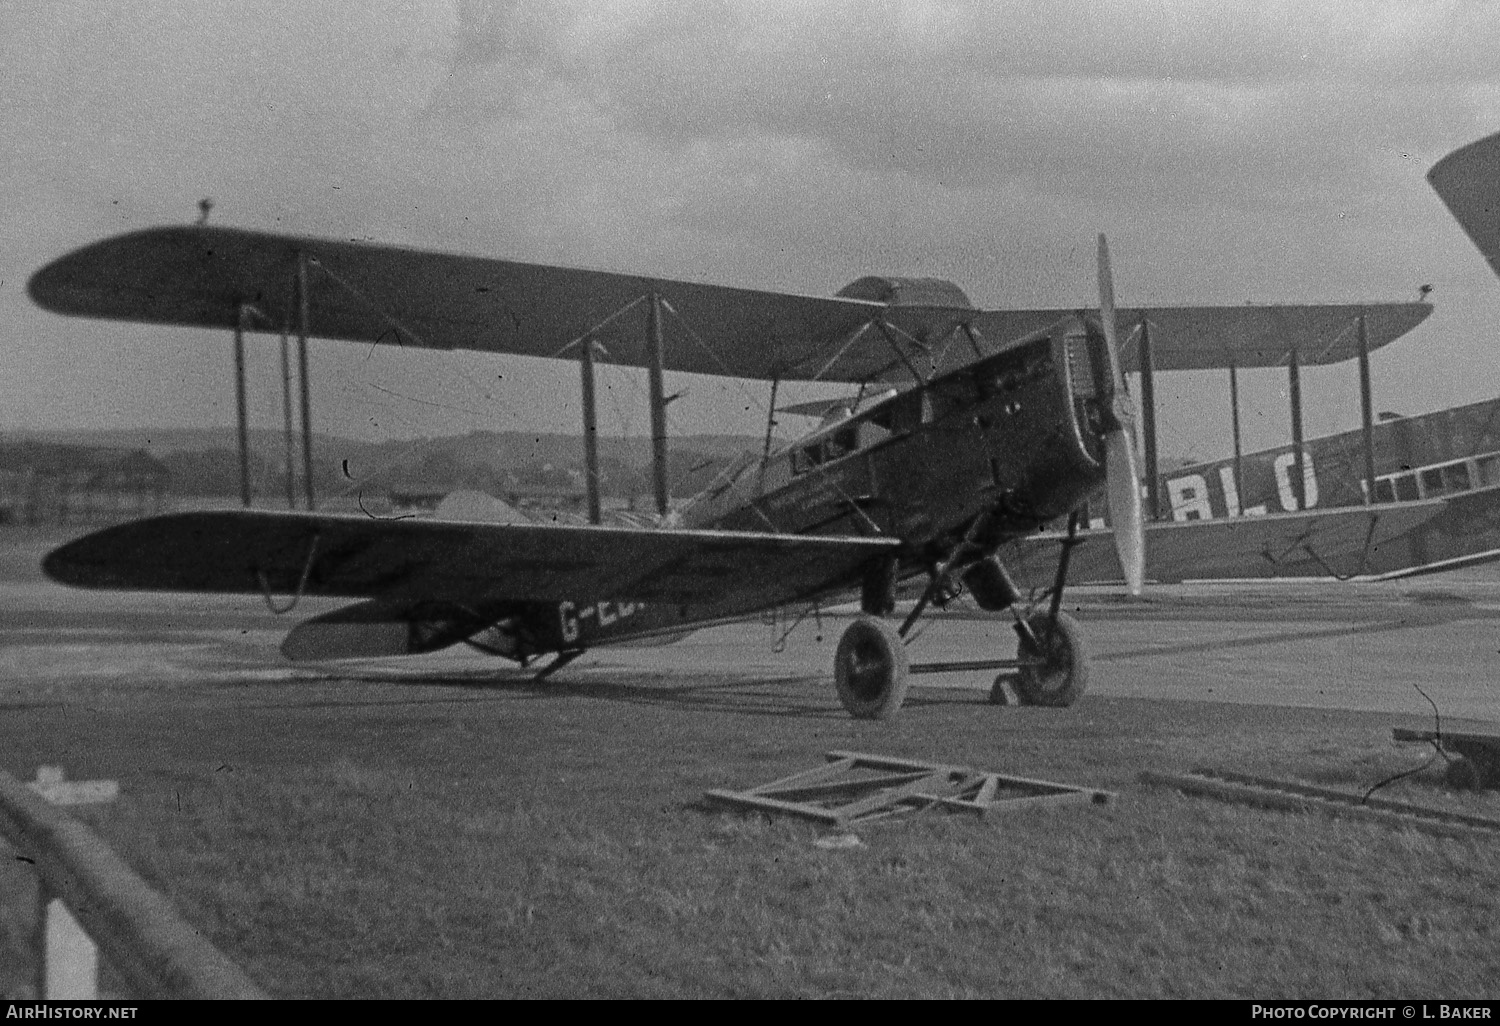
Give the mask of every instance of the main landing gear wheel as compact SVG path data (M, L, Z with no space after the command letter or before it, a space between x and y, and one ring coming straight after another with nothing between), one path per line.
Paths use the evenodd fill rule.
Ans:
M1059 613L1054 625L1046 613L1033 614L1027 621L1036 642L1017 628L1020 639L1018 658L1024 660L1035 659L1041 662L1020 667L1013 684L1019 704L1053 707L1071 706L1085 692L1088 676L1087 654L1077 622L1065 613Z
M908 686L908 658L902 639L893 626L886 621L862 616L849 625L841 637L835 657L835 679L838 695L843 705L854 717L864 719L884 719L893 715L901 708Z

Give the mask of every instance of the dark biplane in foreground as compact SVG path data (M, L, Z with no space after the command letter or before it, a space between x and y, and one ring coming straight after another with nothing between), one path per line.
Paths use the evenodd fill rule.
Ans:
M243 332L255 331L429 347L576 359L581 365L592 526L485 522L475 519L385 520L311 512L281 512L245 509L160 516L109 529L65 545L46 558L46 572L63 583L96 588L339 596L362 600L296 626L282 648L294 660L423 653L461 642L523 663L552 653L554 668L593 646L673 633L778 607L806 608L858 595L864 614L847 628L834 656L838 695L854 716L885 717L901 706L910 671L1012 668L1021 702L1066 706L1084 690L1087 666L1077 627L1059 608L1071 546L1064 544L1042 598L1026 602L996 552L1061 516L1076 530L1084 503L1106 490L1122 573L1131 592L1140 592L1145 558L1131 406L1115 324L1130 323L1156 369L1270 365L1292 347L1320 363L1396 339L1430 313L1428 305L1114 308L1106 249L1101 236L1099 310L978 311L955 285L927 279L863 278L829 299L201 226L146 230L99 242L56 260L33 276L29 292L42 307L65 314L234 329L243 440ZM863 401L807 437L739 468L681 509L666 514L664 370L760 379L782 381L858 383ZM596 358L649 370L658 528L599 525L592 376ZM909 667L904 642L920 615L967 590L980 607L1013 617L1020 644L1016 658ZM1374 516L1358 510L1317 513L1363 544L1423 515L1397 504ZM1307 518L1293 526L1274 516L1233 525L1238 546L1280 546ZM1164 557L1179 543L1212 550L1225 542L1210 523L1162 540ZM897 587L910 579L924 583L914 608L893 626Z

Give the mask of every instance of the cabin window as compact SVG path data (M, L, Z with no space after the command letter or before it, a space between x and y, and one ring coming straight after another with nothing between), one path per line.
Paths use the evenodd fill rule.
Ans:
M1470 490L1470 479L1467 464L1461 461L1421 470L1421 483L1424 496L1434 496Z
M1392 481L1388 479L1381 479L1376 481L1375 496L1376 503L1387 503L1395 501L1395 491Z
M1475 462L1477 486L1487 486L1500 484L1500 454L1491 454L1477 458Z
M1442 467L1445 490L1452 492L1469 491L1471 487L1469 469L1466 462L1458 462Z
M1394 476L1391 480L1394 482L1397 499L1401 501L1414 501L1420 498L1415 474L1408 473Z

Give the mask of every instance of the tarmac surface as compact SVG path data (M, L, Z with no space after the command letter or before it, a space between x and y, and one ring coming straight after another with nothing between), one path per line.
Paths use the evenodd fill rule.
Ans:
M1500 582L1469 574L1384 584L1290 583L1187 585L1151 588L1145 600L1128 601L1110 589L1075 589L1066 607L1080 620L1092 658L1090 695L1260 704L1431 716L1433 702L1444 717L1500 724ZM423 657L296 665L283 661L276 646L293 623L339 603L307 601L288 617L271 615L258 597L161 595L74 591L44 581L0 582L0 707L84 698L92 691L192 691L203 686L366 679L386 683L516 681L528 672L462 647ZM560 672L559 679L626 672L682 681L703 673L747 680L802 678L832 700L831 663L839 635L851 615L847 608L791 624L760 621L703 630L669 646L595 649ZM955 608L924 618L910 650L912 662L1009 657L1016 648L1008 617ZM994 673L970 673L914 676L913 688L989 688Z

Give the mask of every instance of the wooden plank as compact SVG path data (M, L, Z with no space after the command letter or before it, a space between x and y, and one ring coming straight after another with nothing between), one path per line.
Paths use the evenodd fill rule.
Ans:
M785 813L845 827L937 807L986 815L999 810L1007 811L1044 805L1110 801L1115 795L1095 789L979 771L960 766L921 762L859 752L830 751L826 765L743 791L717 790L706 792L707 797L743 809ZM876 771L876 775L856 776L861 771Z
M830 824L837 825L843 822L838 814L811 804L785 802L762 796L724 790L712 790L705 792L707 797L740 808L761 811L774 811L811 818Z
M837 812L841 819L848 820L884 806L894 805L902 799L920 794L941 794L944 774L934 774L919 778L901 787L887 789L877 794L847 804L839 808ZM951 793L951 783L946 790Z
M1337 803L1377 809L1407 815L1444 820L1467 825L1480 829L1500 831L1500 819L1441 809L1373 796L1366 798L1362 795L1314 785L1225 771L1199 769L1194 771L1195 775L1253 786L1270 788Z
M804 771L761 785L747 789L747 793L761 793L804 783L808 784L835 779L852 768L854 764L853 759L842 759L834 763Z
M1185 793L1286 811L1305 812L1326 812L1350 818L1383 823L1387 825L1412 827L1427 832L1447 836L1471 836L1477 828L1493 834L1500 825L1483 828L1444 818L1434 818L1359 805L1325 800L1317 797L1194 775L1165 774L1147 771L1139 777L1143 782L1175 788Z
M853 760L869 768L903 771L960 772L967 772L969 768L959 765L930 763L865 753L837 750L826 753L828 759Z
M978 812L982 817L1043 806L1093 803L1093 795L1087 792L1080 791L1053 795L1034 796L983 803L974 800L953 797L931 796L934 804L966 811Z
M1006 774L996 774L997 779L1001 786L1033 788L1043 792L1048 792L1084 790L1110 798L1117 797L1114 793L1095 788Z
M889 774L870 778L828 781L792 787L764 786L753 789L753 793L773 797L787 801L803 801L823 795L835 795L866 792L873 789L901 786L915 779L925 779L929 773L911 773Z

